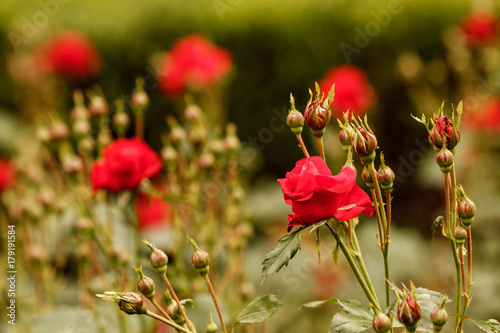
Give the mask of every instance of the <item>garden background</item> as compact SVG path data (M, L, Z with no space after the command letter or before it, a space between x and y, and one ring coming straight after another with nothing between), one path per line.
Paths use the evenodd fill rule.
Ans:
M346 299L363 298L342 260L336 268L326 248L318 265L313 236L304 238L303 248L288 270L278 273L260 286L260 263L286 229L288 207L284 204L277 178L282 178L302 156L285 122L291 92L294 96L299 110L303 110L309 97L308 91L333 67L350 64L363 70L377 95L376 103L366 112L388 164L395 172L392 248L392 276L399 281L413 280L416 285L453 294L453 270L444 240L438 233L432 240L431 223L443 211L442 174L434 165L434 153L423 127L412 119L411 115L432 114L445 100L445 111L463 99L465 107L461 146L457 153L458 177L477 206L475 241L476 248L474 298L471 314L483 318L500 318L500 286L497 260L500 250L497 240L500 236L498 204L500 198L499 147L500 124L491 121L482 127L473 121L484 108L485 103L500 95L500 42L465 54L459 49L456 31L470 12L480 9L498 14L500 9L495 1L372 0L355 3L348 1L220 0L172 1L62 1L54 0L24 1L4 0L0 5L0 63L0 156L15 157L25 137L29 137L38 118L46 112L42 86L33 94L33 85L45 85L42 81L30 81L30 67L21 61L58 31L76 30L86 34L102 57L102 65L98 74L86 82L70 83L58 86L59 98L53 105L64 118L72 107L72 89L98 83L108 101L130 96L138 75L145 77L150 103L145 120L145 140L158 152L162 146L161 136L167 115L175 115L180 102L160 92L157 72L161 66L160 55L171 48L175 41L194 33L203 35L232 54L233 68L222 93L223 122L235 122L247 158L241 161L247 196L244 206L255 229L242 264L256 294L273 293L280 295L287 305L260 329L271 332L327 331L334 307L296 310L305 302L334 296ZM62 295L58 305L34 318L33 332L69 332L68 323L82 321L78 301ZM375 242L373 217L361 220L361 243L371 270L382 270ZM338 128L334 119L326 130L327 163L338 171L346 159L337 138ZM87 324L78 325L72 332L92 332ZM305 140L313 148L314 137L305 129ZM10 331L2 315L3 331ZM496 117L500 119L500 105Z

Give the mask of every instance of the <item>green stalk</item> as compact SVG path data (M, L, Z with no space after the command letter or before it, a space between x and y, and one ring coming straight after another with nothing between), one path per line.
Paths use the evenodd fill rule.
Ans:
M296 135L296 136L300 146L303 153L306 158L309 158L310 156L304 143L302 138L300 134Z
M170 293L177 305L179 310L186 321L187 324L191 332L196 332L196 330L191 322L188 318L184 308L181 304L179 299L175 291L170 283L168 278L167 278L166 274L161 274L162 278L167 286L168 289Z
M372 294L377 300L378 303L378 301L377 296L373 286L370 280L369 274L366 268L363 258L361 254L361 250L359 246L359 244L355 231L352 232L352 237L354 248L356 254L355 256L359 264L361 271L368 286L369 287Z
M325 156L325 152L323 142L323 136L317 137L319 136L316 136L318 147L320 155L320 157L324 160L326 160Z
M192 333L192 331L188 330L172 321L169 320L163 317L156 314L157 313L152 312L149 310L147 310L146 315L147 315L170 326L174 328L179 331L186 333Z
M365 281L350 252L346 245L342 239L331 227L327 222L326 225L338 243L348 262L352 270L360 285L368 299L378 311L382 312L381 311L380 305L376 296L370 291L374 289L373 288L371 281L368 279Z

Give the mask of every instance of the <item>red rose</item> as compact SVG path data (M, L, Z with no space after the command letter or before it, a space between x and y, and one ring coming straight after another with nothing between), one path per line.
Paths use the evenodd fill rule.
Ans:
M132 190L136 189L144 178L149 178L157 174L162 169L162 163L158 155L145 143L137 138L127 139L120 138L105 148L102 161L95 162L91 171L91 179L94 190L104 189L116 192L124 190Z
M350 65L341 65L330 70L319 84L322 91L327 94L333 84L335 84L335 95L331 107L337 118L342 119L344 112L348 111L356 116L365 114L368 109L374 105L377 98L376 92L369 83L365 74L360 68Z
M16 173L14 168L10 162L8 160L0 158L0 192L4 191L5 190L11 186L14 180L15 176Z
M356 173L351 167L344 167L337 176L332 176L331 172L322 158L315 156L309 158L305 158L298 161L294 169L286 174L286 178L278 179L284 195L285 202L292 206L293 214L289 214L288 232L293 226L300 225L306 226L322 220L334 217L341 221L345 221L358 216L363 213L370 217L374 211L370 198L356 183Z
M58 35L46 44L40 52L41 61L42 68L48 72L57 74L67 79L80 79L89 77L94 75L99 71L101 60L99 55L89 39L81 33L73 31L67 31Z
M486 11L477 11L469 14L462 23L462 28L467 44L472 47L480 47L491 43L495 41L498 35L498 20L493 13Z
M170 52L166 55L161 73L162 79L160 85L161 89L167 94L174 95L181 93L187 88L193 88L199 90L203 90L212 86L220 79L228 74L232 65L231 55L226 51L213 45L204 37L200 35L190 35L180 40L175 44Z

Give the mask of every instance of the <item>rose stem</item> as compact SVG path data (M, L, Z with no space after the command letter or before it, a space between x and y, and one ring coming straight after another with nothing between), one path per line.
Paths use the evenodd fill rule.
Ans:
M321 137L316 137L319 151L320 155L320 156L323 160L327 160L325 158L325 154L323 142L323 136L319 136Z
M470 294L473 282L472 281L472 238L471 229L470 226L467 230L467 245L468 265L468 288L467 292L469 296Z
M173 321L173 320L160 305L154 298L151 298L150 300L151 302L160 312L166 319Z
M182 306L178 297L169 281L168 276L167 278L166 273L162 274L162 277L177 305L183 317L184 317L189 328L192 332L196 332L196 330L193 325L189 320L186 314L184 307Z
M372 294L371 290L368 286L366 281L365 281L352 257L350 252L340 236L334 231L328 223L324 225L326 225L339 245L346 258L348 262L360 285L368 299L373 305L377 310L382 311L381 310L376 294Z
M218 314L223 333L227 333L226 327L224 323L223 317L217 299L216 294L214 290L209 277L208 278L208 274L205 274L202 276L206 283L208 289L211 295Z
M376 293L372 284L362 256L361 254L361 250L359 244L356 233L354 230L352 233L353 246L355 251L355 256L360 266L363 275L372 294L376 297Z
M376 194L376 201L378 202L378 206L383 227L384 235L380 238L385 240L381 244L381 249L383 254L384 262L385 288L386 294L386 306L389 307L391 303L390 298L390 290L389 263L388 257L389 239L389 232L390 230L384 207L384 204L380 187L377 178L377 176L373 161L368 164L368 168L372 181L374 185L374 189Z
M306 158L309 158L310 156L305 145L301 136L302 135L296 135L298 141L303 153Z
M446 213L447 235L450 241L451 248L454 260L456 273L456 293L455 310L458 315L460 313L461 303L461 295L460 297L461 284L460 279L461 281L460 263L457 252L456 242L453 236L453 232L451 220L451 203L450 198L451 186L450 173L444 175L445 181L445 193L446 209ZM455 328L458 328L459 324L459 316L457 315L455 319Z
M383 245L383 238L382 224L381 220L380 213L377 200L376 199L375 189L370 189L371 193L374 205L375 205L375 211L377 219L379 232L379 247L382 247Z
M151 310L147 310L146 315L147 315L168 325L174 328L179 331L187 333L192 333L192 331L190 331L179 325L174 322L160 316L155 313L150 311Z

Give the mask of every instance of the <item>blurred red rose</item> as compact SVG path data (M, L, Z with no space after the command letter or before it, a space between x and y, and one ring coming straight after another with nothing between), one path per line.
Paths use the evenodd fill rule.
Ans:
M166 225L171 221L172 217L172 211L171 207L168 203L161 199L157 197L147 195L141 192L136 198L135 204L136 206L136 211L138 226L139 230L154 229Z
M466 42L469 46L476 47L484 46L493 42L498 38L498 20L493 13L486 11L477 11L469 14L462 22L462 30L465 36Z
M341 221L357 217L362 213L371 216L374 210L370 198L356 183L356 173L351 167L344 167L337 176L332 176L331 172L322 158L316 156L305 158L298 161L294 169L286 174L286 178L278 179L284 195L285 202L292 206L293 214L289 214L288 232L294 226L301 225L306 226L322 220L334 217Z
M232 66L232 60L230 54L225 50L217 47L208 41L204 36L194 34L186 37L175 43L171 51L165 56L163 66L160 73L161 77L160 87L162 91L168 94L173 95L181 93L187 88L192 88L198 90L207 89L213 85L219 80L228 74Z
M15 176L16 173L14 168L11 163L7 160L2 158L0 158L0 192L4 191L5 190L11 186L14 180Z
M327 94L330 90L332 85L335 84L335 94L333 102L331 106L336 117L342 119L344 112L348 111L356 116L365 114L368 109L374 105L377 99L376 92L370 84L366 75L360 68L352 65L341 65L330 70L319 83L321 90Z
M465 127L474 131L479 132L498 133L500 130L500 96L493 96L488 99L481 104L477 110L472 111L468 112L464 112L464 119L462 122Z
M101 63L101 58L89 39L84 35L75 31L67 31L57 35L45 45L42 48L39 52L42 70L59 75L67 79L82 79L90 77L94 75L99 71Z
M121 138L115 141L105 148L102 161L94 162L91 172L91 179L94 191L104 189L116 192L124 190L132 190L136 189L144 178L150 178L158 174L162 167L162 163L157 153L152 150L146 143L136 138L127 139Z

